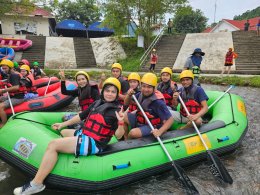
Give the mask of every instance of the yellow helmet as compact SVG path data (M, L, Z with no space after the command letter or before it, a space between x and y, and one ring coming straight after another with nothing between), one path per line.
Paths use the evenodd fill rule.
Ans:
M82 71L78 71L75 75L75 80L76 80L78 75L82 75L86 76L88 81L90 80L90 78L88 74L86 73L88 72Z
M24 66L23 64L20 68L21 70L25 70L29 72L30 72L30 67L29 66L24 64Z
M122 65L118 63L114 63L111 68L111 69L116 68L121 70L122 72Z
M141 83L146 83L144 84L150 85L154 87L156 87L157 83L157 76L155 74L151 73L147 73L145 74L144 74L141 80Z
M103 87L108 84L114 85L118 90L118 95L121 90L121 84L118 79L113 77L110 77L104 81Z
M136 80L140 82L141 79L139 74L135 72L131 73L130 73L128 77L128 80Z
M7 66L10 68L13 68L14 67L14 63L10 60L6 59L3 59L0 64L0 66L6 65Z
M194 79L194 75L191 70L183 70L180 75L180 77L179 75L180 79L187 77L188 78L192 78L192 81Z
M166 67L161 70L161 74L164 73L169 73L171 77L173 73L171 68L167 67Z

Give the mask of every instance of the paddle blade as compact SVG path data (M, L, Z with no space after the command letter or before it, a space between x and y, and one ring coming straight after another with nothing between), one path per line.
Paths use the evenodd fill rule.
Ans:
M210 164L209 169L210 167L210 172L221 182L223 182L231 184L233 183L233 179L232 178L221 161L220 160L218 156L214 153L208 150L207 153L207 157Z
M172 163L174 176L177 181L182 185L186 193L187 194L192 195L199 194L198 190L195 187L192 182L181 167L177 164L173 162Z

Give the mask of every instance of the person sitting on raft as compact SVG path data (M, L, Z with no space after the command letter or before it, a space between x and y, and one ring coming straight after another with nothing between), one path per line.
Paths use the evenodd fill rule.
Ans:
M68 121L61 123L56 123L52 125L52 128L56 130L61 130L62 138L55 139L50 142L44 155L38 171L32 181L21 187L14 189L14 195L33 194L43 191L45 189L44 180L53 169L58 159L58 153L62 153L73 154L83 156L93 155L99 153L105 149L113 135L120 139L124 134L123 121L124 116L123 107L120 108L118 101L119 92L121 89L121 83L115 78L110 77L105 82L101 94L101 99L96 101L86 110L80 113ZM70 125L81 122L81 120L86 120L81 130L61 129Z
M122 76L122 65L118 63L114 63L111 68L111 72L112 76L113 77L117 78L120 82L122 87L119 95L119 101L121 105L124 105L124 101L126 94L129 89L129 82L128 84L127 79ZM99 85L101 87L103 83L102 84L102 79Z
M173 110L176 110L172 103L172 97L174 92L178 90L178 87L176 83L171 80L172 75L173 73L171 68L167 67L166 67L161 70L161 81L158 85L157 88L158 92L159 90L163 95L165 99L167 107Z
M157 78L155 74L151 73L147 73L142 76L141 82L141 90L138 94L128 93L125 101L130 101L131 96L134 95L142 107L147 116L152 124L156 129L152 130L146 121L142 113L139 109L139 107L135 113L127 113L124 118L125 138L127 133L130 139L143 137L152 134L156 137L160 136L170 128L173 122L173 118L169 110L166 105L163 95L159 91L155 89L157 84ZM128 126L130 125L132 128L128 134Z
M30 74L30 67L27 65L22 65L20 68L21 79L20 80L21 86L24 86L26 89L26 93L24 97L26 99L32 99L38 97L37 89L34 85L33 87L33 79L34 81L32 74Z
M190 113L189 117L181 104L181 107L180 112L176 111L171 111L171 112L173 116L174 120L180 123L187 123L184 127L180 128L183 129L192 127L192 122L190 121L194 121L199 127L202 123L202 118L201 118L208 110L207 102L208 98L208 97L202 87L196 85L193 83L194 77L194 76L191 70L183 70L180 75L180 79L182 86L182 88L180 88L179 92L175 92L173 95L173 105L177 106L179 103L178 97L180 95L184 102L187 108Z
M127 93L130 94L134 94L139 92L140 90L140 82L141 78L139 74L134 72L132 73L130 73L128 77L128 80L130 88ZM124 105L124 106L125 111L128 107L129 108L129 112L133 112L133 111L137 110L137 105L133 100L129 101L128 100L127 102L125 98ZM129 98L127 99L129 100Z
M43 77L46 76L45 72L40 68L39 67L39 63L37 62L33 62L33 67L31 71L34 77L34 79L38 79Z
M73 90L67 90L65 82L65 74L63 70L60 70L61 82L61 93L64 95L68 95L76 97L78 97L79 103L79 105L81 109L81 111L87 110L91 104L95 101L100 99L100 95L99 90L97 85L94 85L90 84L90 78L86 71L78 71L75 75L75 79L78 85L78 88ZM64 121L67 120L71 119L75 114L66 114L63 119Z
M2 95L0 98L0 117L1 119L0 128L4 126L7 121L7 116L5 112L5 109L10 107L10 101L8 100L8 96L6 93L8 92L10 96L11 103L13 106L16 105L20 104L25 101L24 100L24 96L26 91L26 88L22 86L21 85L20 81L21 79L19 75L14 73L12 70L14 66L13 62L9 60L5 59L6 60L2 60L0 64L1 68L1 72L0 79L1 81L5 80L7 80L1 83L0 95ZM5 87L7 86L8 88Z

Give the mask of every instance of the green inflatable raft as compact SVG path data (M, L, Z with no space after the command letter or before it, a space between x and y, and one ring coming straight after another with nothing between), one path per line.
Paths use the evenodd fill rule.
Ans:
M63 190L77 192L90 192L101 191L118 187L171 169L172 166L157 140L152 135L141 139L131 140L118 142L115 138L112 139L107 149L100 154L86 157L75 158L73 154L59 154L59 159L55 167L52 172L45 181L48 187ZM0 131L0 158L30 176L34 176L40 164L42 157L49 142L53 139L60 137L57 132L51 129L50 125L56 122L60 122L64 113L25 112L17 114L9 119L7 124ZM209 149L220 155L234 151L241 142L247 131L248 123L244 102L242 98L233 94L226 94L211 108L207 114L208 123L201 126L200 131L207 144ZM161 138L171 157L181 166L187 166L206 159L206 154L205 149L202 144L194 129L177 130L182 124L173 123L172 130L164 134ZM209 98L209 105L224 92L206 91Z

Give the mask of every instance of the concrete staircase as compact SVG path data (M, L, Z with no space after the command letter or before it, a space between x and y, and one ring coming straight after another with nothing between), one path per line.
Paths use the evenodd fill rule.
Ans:
M163 68L167 66L169 67L173 67L174 64L186 35L163 35L160 40L155 47L157 49L158 59L159 57L157 65L155 67L155 71L158 72ZM147 59L146 65L141 69L145 70L149 70L150 64L150 54Z
M92 47L90 40L91 39L83 38L79 38L75 37L73 38L74 42L74 46L76 59L77 68L83 68L96 67L96 62L95 57L93 52Z
M242 31L236 31L232 33L234 48L235 52L238 54L238 58L236 60L236 71L234 72L241 74L260 74L260 36L257 37L255 31L250 31L246 32Z
M31 66L34 61L40 62L39 63L40 67L42 68L44 67L45 59L45 55L46 41L46 37L44 36L36 36L28 35L27 34L26 39L32 40L32 47L24 51L22 55L22 59L26 59L30 62Z

